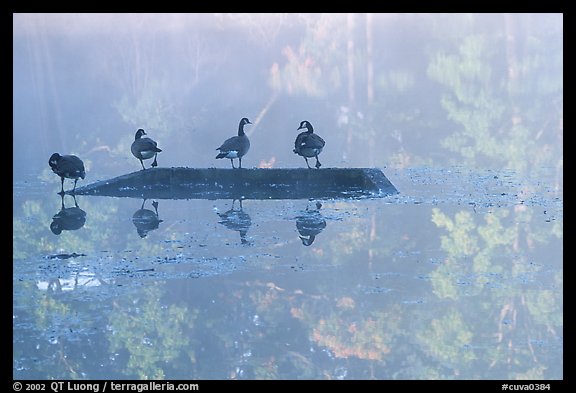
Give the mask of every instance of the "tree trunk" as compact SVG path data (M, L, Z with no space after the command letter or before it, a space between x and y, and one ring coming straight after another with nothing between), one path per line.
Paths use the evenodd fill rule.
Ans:
M374 76L373 53L373 13L366 13L366 70L367 76L366 80L367 108L366 118L370 134L369 139L369 160L370 166L373 166L375 161L375 150L374 146L376 145L375 134L373 131L374 124L373 117L374 89Z
M508 92L510 105L512 109L511 118L511 125L513 127L521 123L522 119L521 118L520 109L516 101L516 96L518 93L520 67L519 67L517 41L517 23L516 16L506 13L504 15L504 19L506 39L506 54L508 85Z
M352 136L353 134L351 118L355 115L355 89L354 66L354 36L353 38L355 23L354 18L354 14L350 13L347 16L347 62L348 84L348 97L349 119L347 130L346 141L345 155L344 159L348 159L349 154L352 150Z

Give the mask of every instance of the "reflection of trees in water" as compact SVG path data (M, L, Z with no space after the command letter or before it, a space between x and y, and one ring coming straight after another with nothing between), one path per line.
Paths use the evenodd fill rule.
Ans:
M562 292L540 286L536 277L556 268L538 263L544 259L531 251L553 247L562 237L561 224L550 223L549 228L536 223L537 208L520 205L510 209L501 208L480 216L467 211L443 212L439 209L410 212L410 208L386 211L386 219L371 220L372 210L346 227L346 238L359 240L351 243L332 239L322 246L326 262L338 254L338 275L314 275L314 282L277 278L266 281L251 279L240 281L221 279L218 287L207 296L207 286L214 287L214 281L148 282L136 294L109 300L103 309L100 302L71 300L60 291L41 291L23 282L18 284L16 304L27 302L28 316L41 338L31 342L31 347L46 338L44 331L53 329L54 345L40 345L39 356L60 359L52 370L46 371L45 364L39 364L32 372L60 379L94 375L93 362L103 363L102 369L119 378L262 378L336 378L417 379L438 378L477 379L489 375L499 378L559 378L561 371L552 367L547 370L549 352L557 353L550 343L562 335ZM415 276L414 265L394 256L397 249L407 254L437 247L439 243L445 257L440 263L431 265L429 279L397 281L402 275ZM368 277L388 271L396 273L388 283L407 283L413 287L370 293L360 290L358 285ZM100 313L105 309L106 331L98 319L74 317L88 313ZM422 303L405 305L401 293L422 299ZM432 236L423 225L447 231L439 238ZM554 278L559 289L562 285L562 275L560 270ZM380 277L382 289L388 284ZM422 222L430 214L433 221ZM384 237L386 242L372 240Z
M184 362L185 368L191 368L194 358L194 352L190 350L190 336L184 333L184 329L189 329L193 327L198 314L196 310L189 310L184 306L173 304L166 306L162 304L163 287L153 284L148 286L141 292L137 302L117 300L113 302L113 309L109 316L109 320L111 335L109 336L110 352L127 354L127 359L121 368L124 375L135 376L139 379L162 379L169 378L174 369L179 370L179 359Z
M448 232L441 237L442 249L447 252L446 260L430 275L434 293L441 299L450 299L458 302L458 308L433 319L431 333L418 336L423 345L444 361L448 360L456 366L463 358L462 345L469 346L465 356L470 362L475 359L482 359L489 364L489 369L498 370L503 378L512 376L535 379L558 378L557 370L548 376L542 363L546 359L548 348L531 344L537 342L547 342L551 345L562 338L563 316L563 303L561 290L539 289L538 281L550 278L545 277L547 269L558 272L552 278L552 287L562 288L561 266L547 266L548 256L534 253L536 243L547 243L562 239L562 234L555 229L558 224L543 226L536 224L534 218L537 209L521 205L508 209L499 209L484 215L484 223L477 223L473 215L465 211L459 212L452 218L435 208L432 215L434 223ZM486 334L494 338L494 344L486 348L474 344L485 340ZM473 298L480 297L487 300L480 304L472 303Z

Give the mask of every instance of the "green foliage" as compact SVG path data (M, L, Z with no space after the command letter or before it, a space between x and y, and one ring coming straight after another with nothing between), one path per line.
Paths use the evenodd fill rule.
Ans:
M468 364L477 359L476 353L467 347L472 341L474 336L471 328L467 324L461 314L453 310L449 311L439 318L432 320L429 328L417 334L417 340L421 342L426 352L436 360L444 364L448 364L451 368L459 369L468 367Z
M529 291L526 295L526 302L528 310L533 316L536 322L546 325L561 328L563 325L563 302L558 299L559 294L555 291L549 290L536 290L534 291Z
M269 84L272 89L278 92L285 92L291 95L302 95L312 97L325 97L341 88L343 84L342 75L346 72L342 68L345 63L343 55L345 42L344 29L341 28L343 21L343 16L320 15L308 23L305 28L306 32L304 38L296 47L290 46L284 47L282 51L284 65L275 62L271 69Z
M189 337L183 334L184 329L191 328L197 316L197 311L190 312L186 308L172 304L166 307L161 304L161 291L159 285L155 284L145 289L135 305L116 303L117 307L110 315L110 325L113 333L110 337L110 352L127 351L130 356L123 372L127 375L137 375L139 379L148 380L165 379L165 365L179 357L181 351L185 350L190 343Z
M454 220L452 220L442 213L436 207L432 211L432 221L440 228L444 227L449 232L450 236L441 236L442 249L449 251L450 255L456 258L472 255L478 252L477 238L470 233L475 227L471 213L467 211L462 211L457 213Z
M455 50L437 51L432 57L427 71L430 77L445 87L441 103L449 118L458 127L442 140L442 145L449 150L460 154L467 164L478 165L488 161L493 165L500 165L520 171L524 171L547 164L554 164L560 151L556 151L556 138L562 131L562 73L561 50L551 51L537 33L531 31L524 35L517 31L507 33L496 29L493 33L465 34ZM511 29L522 19L518 15L505 20L499 29ZM515 41L505 41L504 37L512 34ZM550 55L545 67L542 60Z
M156 79L149 82L143 90L138 96L132 97L126 95L115 105L123 120L134 129L134 134L137 128L153 129L160 136L168 136L172 132L177 121L177 115L174 111L174 105L171 101L166 81L160 79Z

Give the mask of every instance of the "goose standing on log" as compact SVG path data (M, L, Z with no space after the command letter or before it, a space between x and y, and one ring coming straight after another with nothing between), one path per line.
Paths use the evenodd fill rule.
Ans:
M60 194L64 194L63 185L65 178L74 179L74 189L70 192L74 193L77 181L80 178L85 179L85 170L83 161L75 155L65 155L63 156L58 153L54 153L49 160L49 165L54 173L61 177L61 190Z
M143 129L138 129L135 135L135 139L131 146L131 151L134 156L140 160L143 170L146 170L142 161L154 157L154 162L150 165L153 167L157 167L157 153L163 151L157 147L157 142L152 139L148 137L142 137L143 135L147 135Z
M311 168L308 162L308 158L316 157L316 162L315 167L320 168L321 164L319 161L318 156L322 151L325 145L325 141L318 135L314 134L314 130L310 122L305 120L300 123L298 130L303 129L307 129L307 131L301 132L297 137L295 141L295 147L293 151L294 153L303 156L309 169Z
M217 148L220 152L216 157L217 159L224 158L229 158L231 161L233 170L235 168L234 165L233 159L236 158L239 160L239 168L241 168L241 162L242 158L248 151L250 147L250 142L247 136L244 131L244 126L247 124L253 124L246 118L242 118L239 124L238 129L238 135L230 138L225 141L221 146Z

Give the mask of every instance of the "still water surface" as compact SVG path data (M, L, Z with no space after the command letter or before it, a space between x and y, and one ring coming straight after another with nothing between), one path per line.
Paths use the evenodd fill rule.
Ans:
M61 201L59 179L39 180L35 175L14 177L13 374L14 379L496 379L563 379L563 200L554 169L544 169L538 177L526 178L509 171L420 168L382 170L401 193L382 198L306 200L242 200L164 200L66 195Z

